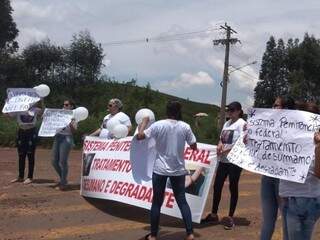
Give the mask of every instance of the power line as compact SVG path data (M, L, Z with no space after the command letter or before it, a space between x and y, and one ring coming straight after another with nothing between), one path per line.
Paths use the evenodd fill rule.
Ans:
M157 42L176 41L185 40L199 37L201 34L210 32L220 29L218 28L207 28L207 29L196 31L181 33L173 34L169 35L165 35L157 37L149 37L131 40L125 40L102 43L102 45L107 46L116 46L133 44L142 43Z
M236 71L239 71L245 74L250 78L253 80L257 81L261 80L256 77L252 75L241 69L237 69Z
M238 67L235 67L231 65L229 65L235 69L230 71L227 73L230 74L235 71L239 70L247 66L252 65L257 63L257 61L253 61L251 62L246 64Z

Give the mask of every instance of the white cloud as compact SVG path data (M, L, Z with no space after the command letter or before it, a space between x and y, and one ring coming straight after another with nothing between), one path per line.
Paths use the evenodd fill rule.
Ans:
M216 56L215 56L212 55L207 57L206 62L210 64L210 65L216 69L216 71L221 72L221 74L224 68L224 61L222 57Z
M111 63L111 60L105 57L103 60L103 65L104 63L105 67L110 67Z
M163 87L172 88L188 88L196 86L205 86L212 85L214 84L214 80L212 79L208 73L201 71L197 72L199 73L194 74L186 73L182 73L178 78L174 80L169 82L169 81L162 83Z
M248 66L244 67L231 73L229 77L231 81L233 80L238 87L245 90L248 92L253 92L253 90L255 87L258 81L258 75L255 71L251 66ZM232 68L229 69L232 70Z
M248 109L252 107L254 103L254 98L251 96L247 96L244 101L242 105L243 109L244 112L246 113Z
M108 66L104 69L110 76L120 76L117 80L129 79L133 74L139 76L139 84L143 85L147 82L173 95L203 102L220 103L221 89L219 85L211 86L214 81L220 82L223 74L225 45L213 46L212 40L225 38L225 30L213 30L226 22L239 33L231 35L240 39L242 44L231 45L230 54L230 64L236 67L241 66L254 60L260 61L270 35L280 38L297 37L301 39L306 31L320 38L320 31L318 27L320 6L319 0L309 0L307 5L305 2L284 0L275 2L268 0L247 0L245 4L239 1L225 1L219 0L212 4L213 0L193 1L148 1L144 0L138 1L120 0L114 1L95 0L93 4L86 0L12 0L13 16L20 32L18 40L21 49L32 41L38 41L47 37L54 43L61 45L69 44L73 34L85 29L89 30L97 42L106 43L117 40L129 40L159 37L209 29L193 38L180 40L131 44L116 46L103 45L107 58L103 62ZM253 96L253 89L257 82L238 70L230 75L230 83L228 87L228 101L232 98L243 103L250 102ZM260 65L256 64L242 69L257 79ZM200 85L204 79L211 81L210 85ZM163 79L175 79L162 85ZM201 95L192 88L201 89ZM225 21L216 21L221 19Z
M14 14L15 17L20 18L44 18L49 16L51 11L51 7L50 5L48 6L41 7L31 3L29 1L19 0L17 1L12 1L12 6L14 10L13 14Z
M47 38L48 37L46 33L34 27L30 28L20 28L19 30L20 32L18 38L19 44L25 46L34 42L38 42Z

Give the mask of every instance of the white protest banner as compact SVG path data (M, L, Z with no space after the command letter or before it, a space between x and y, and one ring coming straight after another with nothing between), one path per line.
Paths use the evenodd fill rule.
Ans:
M40 99L39 95L37 94L35 89L31 88L8 88L7 91L7 98L4 106L2 110L3 113L19 112L23 112L28 111L30 107L37 103Z
M317 130L320 123L320 116L315 114L296 110L268 109L258 108L248 109L248 129L247 144L243 144L243 138L239 138L235 145L227 157L229 161L247 170L269 176L290 181L303 183L307 175L309 167L314 157L314 144L313 140L314 132Z
M113 200L136 206L143 208L150 209L152 200L152 180L146 181L136 182L133 176L130 158L130 152L132 137L128 137L117 140L111 140L88 136L85 139L83 147L83 157L81 187L81 195L88 197L99 198ZM186 175L186 197L191 209L193 221L199 223L202 215L217 163L216 158L216 146L198 143L198 151L194 151L186 146L184 154L187 168L190 169L190 175ZM168 215L182 218L173 194L170 184L168 180L164 201L161 212ZM189 181L192 176L193 181Z
M46 108L43 114L43 118L41 126L38 135L42 137L51 137L56 135L56 133L66 127L71 121L73 117L73 112L72 110L58 109L54 109Z

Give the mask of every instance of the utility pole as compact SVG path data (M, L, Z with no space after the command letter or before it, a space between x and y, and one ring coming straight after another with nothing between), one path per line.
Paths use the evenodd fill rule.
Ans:
M238 33L225 23L224 27L221 24L220 28L225 30L226 32L226 39L223 39L213 40L213 45L217 45L221 44L226 46L225 51L225 57L224 68L222 86L222 93L220 110L219 125L219 130L221 131L223 127L225 120L226 96L227 98L227 87L229 72L229 58L230 44L234 44L240 41L236 38L231 38L231 34L234 33Z

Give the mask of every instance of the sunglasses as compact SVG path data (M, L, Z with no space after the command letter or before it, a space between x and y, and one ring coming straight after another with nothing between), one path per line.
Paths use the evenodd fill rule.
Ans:
M64 102L63 106L70 106L70 104L65 104Z
M227 112L235 112L237 110L235 109L227 109Z
M108 107L113 107L113 104L108 104Z

